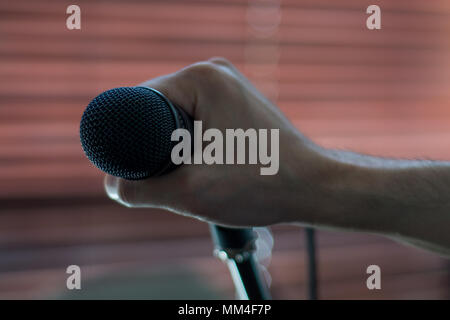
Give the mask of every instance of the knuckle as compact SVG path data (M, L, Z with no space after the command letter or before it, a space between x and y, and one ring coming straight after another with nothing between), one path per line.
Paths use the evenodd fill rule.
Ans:
M231 62L225 58L223 57L214 57L208 60L208 61L214 64L227 67L231 67L233 66Z
M203 62L196 63L186 68L185 71L189 76L192 76L198 79L201 79L209 81L216 79L220 74L220 71L219 66L209 61L205 61Z
M212 101L218 98L218 95L224 96L228 96L228 93L233 92L239 84L239 80L235 75L233 67L224 66L225 63L229 63L225 59L219 58L213 58L218 60L211 61L211 60L196 63L185 68L182 71L180 79L183 83L188 83L197 90L197 97L201 97L201 101Z

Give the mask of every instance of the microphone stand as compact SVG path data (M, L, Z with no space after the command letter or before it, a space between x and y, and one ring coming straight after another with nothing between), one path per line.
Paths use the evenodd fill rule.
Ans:
M315 230L308 226L305 230L305 237L307 249L307 259L308 263L307 268L308 280L307 295L309 300L318 300L317 269L316 253L315 234Z
M226 262L230 271L239 299L244 300L270 300L271 298L269 290L266 283L261 274L258 263L254 254L256 248L255 243L257 236L253 229L249 228L228 228L216 225L210 224L210 231L215 247L214 253L216 257Z

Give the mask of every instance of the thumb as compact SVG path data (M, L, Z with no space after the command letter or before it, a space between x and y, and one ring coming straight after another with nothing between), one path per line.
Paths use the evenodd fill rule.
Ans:
M127 207L139 207L162 208L174 211L185 210L183 199L187 199L187 194L188 186L186 185L187 177L185 172L187 168L177 168L177 169L163 176L149 178L142 180L128 180L108 175L105 176L104 183L105 190L109 198Z
M220 87L224 74L231 73L236 73L237 71L231 63L222 58L214 58L207 61L198 62L188 66L174 73L151 79L140 84L140 86L146 86L157 90L164 94L171 102L182 108L194 119L201 118L202 113L201 109L210 105L209 95L211 95L211 91L215 91L210 88L212 83L217 83ZM219 88L217 92L222 91L223 88Z
M148 80L138 85L155 89L163 94L168 100L184 110L192 117L194 118L198 93L198 85L192 77L192 65L176 72Z

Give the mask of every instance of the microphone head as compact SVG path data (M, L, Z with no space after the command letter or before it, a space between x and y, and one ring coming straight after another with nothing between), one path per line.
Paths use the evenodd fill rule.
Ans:
M176 111L164 96L155 90L143 87L120 87L103 92L90 102L83 114L80 125L80 137L82 146L86 155L93 164L101 170L111 175L130 180L144 179L155 175L171 162L170 157L174 144L171 140L171 133L177 128Z

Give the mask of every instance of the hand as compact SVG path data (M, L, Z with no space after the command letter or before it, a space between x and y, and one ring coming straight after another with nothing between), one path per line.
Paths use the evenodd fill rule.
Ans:
M154 88L163 93L171 101L181 107L195 119L202 121L203 129L216 128L225 133L225 129L279 129L279 172L274 175L260 175L260 165L205 165L183 165L172 172L163 176L140 181L129 181L107 175L105 182L108 195L113 199L129 207L142 207L163 208L180 214L187 215L219 224L237 226L261 226L285 222L298 221L298 211L302 208L312 208L321 186L317 182L322 170L320 166L323 160L313 143L301 135L279 110L268 100L230 63L223 59L213 59L208 61L194 64L175 73L147 81L141 85ZM312 220L307 214L313 211L309 209L301 220L308 222Z
M174 103L183 108L196 120L202 120L203 129L216 128L223 132L227 129L279 129L279 172L274 175L260 175L260 165L183 165L167 175L140 181L129 181L109 176L105 179L106 191L110 197L129 207L147 207L160 208L214 223L231 226L263 226L280 223L295 223L347 230L376 233L450 256L450 234L447 229L450 224L450 163L412 160L396 160L372 157L349 152L321 148L302 135L271 102L266 99L236 68L224 59L214 59L207 62L197 63L175 73L148 81L143 84L161 91Z

